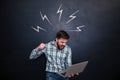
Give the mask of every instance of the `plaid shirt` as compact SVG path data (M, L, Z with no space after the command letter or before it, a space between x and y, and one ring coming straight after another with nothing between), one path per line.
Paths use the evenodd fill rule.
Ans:
M46 47L42 50L37 51L39 50L36 49L33 49L31 53L29 58L31 59L35 59L39 57L42 53L44 53L47 59L46 67L46 71L53 72L58 72L66 69L70 66L72 65L71 59L72 57L71 48L67 45L63 48L65 49L60 50L54 45L54 41L52 41L50 42L46 44L45 43Z

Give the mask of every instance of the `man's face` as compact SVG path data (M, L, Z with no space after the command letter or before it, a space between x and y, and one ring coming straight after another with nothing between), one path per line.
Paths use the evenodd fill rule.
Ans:
M62 48L63 50L68 41L67 39L62 39L64 38L57 39L56 37L56 41L58 49L62 50Z

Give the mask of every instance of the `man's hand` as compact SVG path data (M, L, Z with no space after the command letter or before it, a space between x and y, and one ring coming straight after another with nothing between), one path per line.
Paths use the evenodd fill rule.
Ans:
M43 43L42 43L36 48L39 50L41 50L45 48L45 44Z
M70 78L76 76L74 75L79 75L79 73L75 73L77 74L72 74L68 76Z

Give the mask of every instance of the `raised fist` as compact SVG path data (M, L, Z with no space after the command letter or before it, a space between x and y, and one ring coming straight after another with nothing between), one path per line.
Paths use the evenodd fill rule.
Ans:
M45 48L45 44L43 43L42 43L36 48L39 50L41 50Z

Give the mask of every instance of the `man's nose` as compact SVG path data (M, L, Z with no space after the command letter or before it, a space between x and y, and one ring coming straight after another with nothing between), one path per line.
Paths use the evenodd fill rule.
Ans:
M65 43L61 44L64 46L67 44Z

